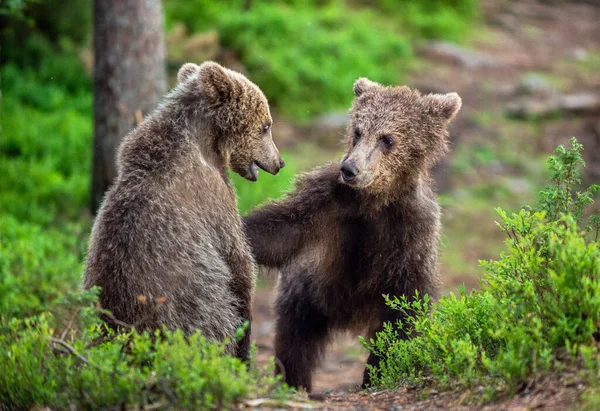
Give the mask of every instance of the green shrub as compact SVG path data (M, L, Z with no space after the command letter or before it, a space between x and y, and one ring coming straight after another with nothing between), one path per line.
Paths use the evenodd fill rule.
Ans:
M389 306L404 313L406 319L396 324L388 324L375 340L362 344L383 358L380 374L371 367L374 386L394 387L403 381L418 382L427 374L440 384L461 384L469 386L491 379L510 390L537 373L576 364L595 373L599 363L593 337L600 322L600 243L586 234L599 229L597 216L590 219L593 226L583 224L583 208L592 202L592 196L600 187L593 186L584 191L574 192L579 179L582 146L573 138L569 148L559 146L548 162L552 176L547 187L540 194L540 205L531 211L528 206L512 216L498 208L501 221L498 225L508 236L506 243L507 250L495 261L481 262L486 272L480 291L467 294L463 288L458 296L451 294L432 305L427 296L403 296L386 299ZM404 341L398 338L398 328L406 331L412 338Z
M81 224L67 223L54 227L44 229L38 225L22 221L8 214L0 214L0 314L20 317L37 313L47 309L50 303L69 291L77 288L81 278L83 256L87 247L88 227Z
M210 342L199 333L186 339L181 332L164 332L153 335L130 332L118 334L106 330L99 320L93 304L97 299L96 290L81 295L71 294L53 308L63 317L62 326L54 315L47 313L21 320L0 317L0 370L0 409L27 409L37 404L63 410L72 406L78 409L102 409L120 407L156 406L162 408L194 409L229 408L248 395L283 395L285 390L272 375L272 369L260 370L253 366L249 368L238 359L223 354L223 345Z
M76 93L66 91L61 84L47 83L41 78L42 74L31 71L22 71L10 63L0 69L0 74L7 85L3 91L3 103L0 109L2 124L0 148L0 190L3 194L0 199L0 210L23 220L45 224L52 222L56 215L67 215L72 218L76 217L86 202L88 196L91 149L91 92L81 90Z

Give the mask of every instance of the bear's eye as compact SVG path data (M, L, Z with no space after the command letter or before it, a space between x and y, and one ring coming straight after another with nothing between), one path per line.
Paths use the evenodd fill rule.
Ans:
M263 134L269 133L268 132L270 129L271 125L269 123L265 123L265 125L264 123L261 130Z
M354 133L354 144L355 144L359 141L361 137L361 133L359 129L357 128L355 128Z
M386 150L393 148L395 142L393 136L388 135L384 135L380 140L383 146Z

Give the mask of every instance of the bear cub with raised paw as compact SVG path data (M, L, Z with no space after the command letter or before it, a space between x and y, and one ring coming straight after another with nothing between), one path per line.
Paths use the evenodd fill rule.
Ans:
M280 269L275 307L277 317L275 349L288 385L311 390L311 376L333 332L349 330L374 338L385 322L400 319L400 312L387 308L382 295L414 297L416 291L433 299L438 297L440 282L438 271L438 247L440 227L440 209L433 191L429 170L448 150L448 126L461 107L461 99L456 93L423 95L407 87L386 87L361 77L354 85L355 96L346 137L347 151L341 163L325 165L299 177L295 191L281 201L265 205L242 220L257 263ZM380 359L370 353L368 364L378 367ZM365 369L363 387L370 384L369 372Z
M259 167L275 175L284 164L270 134L272 121L267 100L259 88L244 76L212 62L199 65L188 63L179 68L177 85L145 120L121 142L118 158L118 177L106 195L93 226L82 287L101 286L100 304L118 320L134 325L140 330L161 328L180 329L187 335L199 330L210 339L232 341L225 350L243 359L248 357L250 329L242 341L235 343L235 330L246 321L250 321L254 284L253 259L243 229L234 191L227 173L229 168L252 182L257 180Z

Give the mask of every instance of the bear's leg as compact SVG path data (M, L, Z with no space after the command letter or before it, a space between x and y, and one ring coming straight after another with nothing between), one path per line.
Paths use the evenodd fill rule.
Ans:
M278 316L276 326L275 353L277 358L280 362L278 372L284 376L285 382L292 387L303 388L309 393L312 388L312 373L325 348L329 334L327 317L310 301L308 294L299 294L281 295L277 298L276 307Z
M394 323L398 320L403 318L399 311L388 309L386 309L386 312L382 319L380 326L373 330L369 334L369 339L373 338L374 340L376 337L376 333L383 331L383 324L386 322L390 322ZM367 360L367 364L375 368L379 372L380 367L380 363L382 358L370 352L369 356ZM365 367L363 375L362 389L370 388L371 384L371 376L368 368ZM401 330L397 330L400 339L407 339L408 337L406 333Z
M252 258L249 253L235 252L229 256L228 261L233 273L232 283L230 285L231 290L238 300L238 312L240 320L240 326L246 321L248 321L248 326L242 339L237 342L235 349L235 355L246 363L249 359L249 354L251 342L252 303L254 290L254 273L253 269ZM240 247L240 251L245 249Z

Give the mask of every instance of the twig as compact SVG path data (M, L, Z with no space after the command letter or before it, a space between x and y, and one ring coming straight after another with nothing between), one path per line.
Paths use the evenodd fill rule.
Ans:
M64 340L53 337L51 337L51 339L52 343L59 344L63 346L70 354L75 356L76 357L81 361L86 364L90 364L89 360L78 353L71 345L64 341Z
M85 345L86 350L97 346L103 343L108 341L112 341L118 334L116 333L110 336L105 336L98 338L91 342Z
M161 409L166 407L171 404L168 401L164 400L158 400L160 401L151 404L145 405L143 409L146 410L154 410Z
M51 343L60 345L66 349L64 350L60 349L56 347L53 347L53 351L64 354L69 354L74 356L78 359L84 364L93 366L98 369L104 371L102 367L97 364L90 362L87 358L80 354L69 344L63 340L51 336ZM114 370L115 374L121 375L120 371Z
M172 404L176 404L177 402L177 398L175 394L173 392L168 385L166 380L164 379L160 379L159 377L159 383L164 393L169 399Z
M129 324L117 319L113 314L108 311L103 311L102 314L106 316L108 318L116 325L129 329L134 329L136 325L133 325Z
M66 336L67 333L71 327L74 319L77 313L72 313L72 314L65 328L61 334L60 339L60 340L64 340Z

